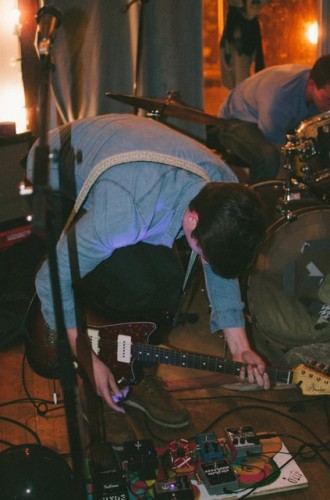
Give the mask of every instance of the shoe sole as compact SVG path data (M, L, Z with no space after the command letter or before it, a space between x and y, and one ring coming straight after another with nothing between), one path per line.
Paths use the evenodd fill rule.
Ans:
M135 401L131 399L128 400L123 404L137 409L138 409L146 414L150 420L151 420L155 423L161 426L174 429L178 429L189 426L190 424L190 420L184 422L176 423L170 423L162 421L159 420L152 416L145 408Z

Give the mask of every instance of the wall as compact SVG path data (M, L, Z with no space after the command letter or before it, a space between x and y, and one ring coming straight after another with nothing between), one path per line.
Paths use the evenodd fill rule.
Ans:
M318 0L270 0L268 4L263 8L259 16L265 62L266 67L277 64L294 63L312 65L317 56L317 47L306 40L305 34L308 24L317 19L317 8ZM211 114L216 114L219 104L228 95L228 90L221 85L221 79L219 57L219 42L222 33L221 24L221 13L225 17L228 4L226 0L204 0L203 4L204 26L204 110Z

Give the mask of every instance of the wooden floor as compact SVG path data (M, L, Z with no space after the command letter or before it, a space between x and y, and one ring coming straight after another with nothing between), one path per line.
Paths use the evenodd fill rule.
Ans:
M147 421L139 410L128 409L128 418L134 428L138 439L151 438L156 446L165 447L171 440L192 439L199 433L214 431L219 438L223 438L225 428L251 425L255 432L267 433L274 432L282 436L283 441L308 481L308 488L283 492L276 492L264 497L297 500L305 499L322 500L328 497L330 487L329 470L330 457L329 448L329 397L303 396L298 388L274 389L267 392L261 391L240 392L218 385L233 381L222 376L196 370L160 365L159 372L174 396L183 401L191 415L191 425L185 430L167 430ZM60 402L61 389L59 384L40 377L24 362L24 347L21 345L6 352L0 353L0 451L13 445L38 443L68 457L71 451L68 443L65 413L61 403L53 404L53 393L57 393ZM175 348L213 355L223 356L223 342L219 336L210 336L208 328L208 305L203 288L198 285L190 304L190 311L198 314L200 319L194 324L184 324L171 332L170 341Z

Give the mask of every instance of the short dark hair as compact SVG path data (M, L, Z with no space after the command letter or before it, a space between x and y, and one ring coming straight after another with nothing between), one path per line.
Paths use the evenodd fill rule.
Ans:
M326 86L326 85L330 84L330 53L319 58L318 58L311 70L309 77L312 81L313 80L317 88L321 88Z
M266 221L262 203L258 194L246 185L235 183L208 183L190 203L189 209L198 213L198 222L196 227L190 235L196 239L204 257L208 262L215 273L225 278L234 278L244 275L253 264L263 244L266 231Z

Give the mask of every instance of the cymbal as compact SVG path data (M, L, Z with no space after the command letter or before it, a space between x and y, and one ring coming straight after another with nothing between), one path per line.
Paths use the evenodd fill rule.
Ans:
M147 111L154 117L162 117L163 115L184 120L192 121L206 125L216 125L220 126L222 123L222 119L212 115L206 114L203 110L185 105L179 101L170 97L164 98L153 98L106 92L106 96L119 101Z

